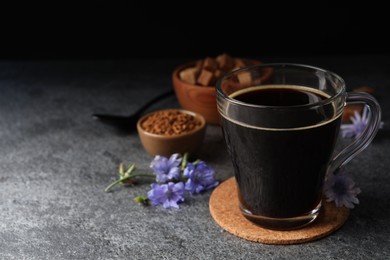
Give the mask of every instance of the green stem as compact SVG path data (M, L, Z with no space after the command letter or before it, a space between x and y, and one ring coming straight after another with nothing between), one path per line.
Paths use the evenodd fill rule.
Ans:
M198 159L197 160L193 162L193 165L199 164L198 163L202 160Z
M181 169L181 171L185 171L184 170L187 165L188 159L188 153L184 153L182 160Z
M143 173L139 173L137 174L133 174L128 177L147 177L156 178L156 175L152 174Z
M123 184L124 181L130 179L134 177L149 177L153 178L157 177L153 174L140 173L136 174L131 174L123 178L121 178L115 181L105 188L105 192L107 192L115 186L119 184Z
M131 164L133 165L130 165L124 174L124 176L128 176L135 168L135 164Z
M105 188L105 192L107 192L112 188L117 185L121 183L125 178L121 179L119 179L112 183L108 186Z

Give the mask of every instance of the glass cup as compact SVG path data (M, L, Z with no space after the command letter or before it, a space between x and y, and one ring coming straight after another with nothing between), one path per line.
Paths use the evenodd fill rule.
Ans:
M299 64L261 64L237 70L229 73L217 82L217 103L223 134L234 169L238 192L240 210L246 218L262 227L279 230L286 230L300 228L314 221L320 212L323 189L326 174L337 170L368 146L376 134L381 120L381 110L379 104L371 95L364 93L347 93L344 80L333 72L311 66ZM336 156L334 153L344 108L346 104L361 103L368 107L369 119L364 132Z

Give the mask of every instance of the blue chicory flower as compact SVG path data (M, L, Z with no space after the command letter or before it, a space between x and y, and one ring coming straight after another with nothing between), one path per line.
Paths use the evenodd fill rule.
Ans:
M343 137L351 138L353 137L358 138L362 133L366 127L368 122L368 108L364 107L363 111L361 116L357 111L354 111L354 116L350 117L350 119L352 123L350 124L342 124L341 127L341 133ZM383 128L383 122L381 122L379 128Z
M219 183L214 178L214 170L208 166L207 166L205 162L201 161L196 164L188 163L183 173L184 177L187 177L188 179L185 185L185 189L190 192L191 195L202 192L202 191L210 189L217 186Z
M350 124L345 124L341 125L341 132L343 137L349 137L347 138L357 137L361 134L366 127L368 120L368 109L365 107L363 110L363 112L361 116L357 111L354 111L354 116L350 117L350 119L352 123Z
M360 188L356 187L354 182L350 176L342 171L340 171L334 174L328 174L324 189L324 192L327 198L327 201L334 201L337 207L344 206L348 208L354 208L354 204L359 204L359 200L356 196L361 192Z
M157 205L162 204L164 208L179 208L178 202L183 202L185 193L184 182L173 183L175 182L169 182L166 184L157 184L155 183L151 184L152 189L147 193L148 197L151 202L152 206L156 206Z
M156 175L156 181L159 182L165 182L174 179L179 179L180 175L180 166L182 158L181 158L179 154L172 154L169 159L163 156L157 155L153 160L150 165L150 166L153 170L155 175Z

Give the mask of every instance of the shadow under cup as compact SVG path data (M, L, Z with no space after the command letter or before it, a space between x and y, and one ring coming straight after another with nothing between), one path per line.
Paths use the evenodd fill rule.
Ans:
M285 230L298 228L308 224L315 220L320 211L324 180L333 154L339 130L346 97L344 80L333 73L311 66L292 64L262 64L231 72L217 83L217 101L224 138L232 161L237 184L241 211L246 218L259 225L270 229Z

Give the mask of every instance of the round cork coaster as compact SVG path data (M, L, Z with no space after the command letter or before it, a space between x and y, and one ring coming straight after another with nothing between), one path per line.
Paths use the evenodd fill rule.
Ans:
M225 230L239 237L252 241L268 244L297 244L316 240L325 237L338 229L347 221L349 214L349 209L342 207L338 208L333 203L323 202L323 206L320 214L314 222L303 228L295 230L283 231L272 230L263 228L247 220L240 212L235 178L232 177L219 185L212 193L210 198L209 207L211 215L216 222Z

